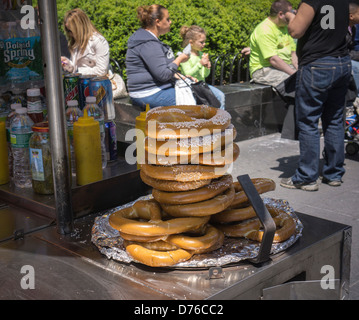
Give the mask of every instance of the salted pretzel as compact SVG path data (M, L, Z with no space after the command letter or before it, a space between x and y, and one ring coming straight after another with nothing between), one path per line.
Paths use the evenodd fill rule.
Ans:
M135 261L139 262L148 266L155 267L159 267L172 266L180 262L186 261L192 257L193 253L190 252L183 249L178 249L167 251L163 251L147 249L143 245L139 244L130 244L126 246L126 250Z
M154 108L147 112L146 119L147 124L146 131L146 135L151 138L158 139L173 139L188 138L207 135L212 133L214 129L224 130L231 124L231 116L227 111L204 105L184 105L180 106L159 107Z
M140 176L143 182L152 187L158 190L167 191L171 192L194 190L210 184L212 179L208 179L193 181L188 181L184 182L172 180L163 180L155 178L153 178L149 176L142 170L140 172Z
M135 205L122 209L111 214L109 221L110 226L123 233L139 236L162 236L190 231L190 230L199 228L209 221L209 217L199 217L177 218L164 221L159 219L157 215L157 210L161 211L158 203L156 209L148 210L143 210L141 204L138 205ZM149 221L139 221L134 219L149 219ZM157 203L157 202L149 200L148 202ZM148 201L144 200L142 201L146 202Z
M172 156L163 156L155 154L151 154L145 151L145 163L149 164L158 165L163 165L165 166L181 164L196 164L214 166L223 166L232 163L238 159L240 152L238 145L232 143L221 148L221 150L214 150L210 152L197 154Z
M224 223L237 222L247 220L251 218L256 217L256 213L253 207L251 206L247 206L247 207L231 209L227 209L214 215L211 217L211 221L215 223Z
M228 144L232 144L236 136L237 132L233 125L230 125L226 130L215 130L210 134L204 136L200 136L178 139L160 140L148 137L145 138L145 151L150 154L160 156L181 156L196 155L201 153L205 153L222 150L220 149ZM149 156L151 161L153 157Z
M226 236L231 237L242 237L256 241L261 242L264 234L263 230L261 230L261 224L260 219L256 218L254 219L250 219L240 223L236 224L219 224L215 226L223 231ZM292 217L282 210L266 204L266 206L273 219L275 223L278 228L275 232L273 242L275 243L282 242L288 239L295 233L296 225L295 221Z
M234 188L230 187L224 192L208 200L198 202L189 204L177 205L161 204L162 209L170 215L176 217L193 217L208 216L222 211L230 205L233 200L234 194Z
M189 191L174 192L170 192L162 191L157 189L153 189L152 192L153 197L161 204L175 204L180 205L198 202L202 201L207 200L214 197L228 189L233 184L233 180L231 175L225 175L222 177L217 179L213 179L211 183L208 185L198 189Z
M262 194L271 191L275 190L276 186L275 182L271 179L265 178L253 178L251 180L255 188L259 194ZM233 202L230 206L230 208L236 208L246 203L248 203L248 198L243 190L243 189L239 182L234 182L234 186L236 193Z
M143 164L140 169L148 176L155 179L175 181L182 182L188 182L192 181L205 180L217 178L223 176L228 170L229 166L216 166L190 165L159 166L152 165L148 164Z
M222 232L218 229L208 224L204 234L205 235L197 236L192 236L180 234L172 235L168 236L168 238L164 241L183 249L190 250L202 250L207 249L214 246L218 241Z

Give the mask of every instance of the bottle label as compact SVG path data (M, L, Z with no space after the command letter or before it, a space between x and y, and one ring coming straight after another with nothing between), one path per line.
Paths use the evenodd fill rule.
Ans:
M6 81L10 81L16 83L21 83L32 80L43 80L43 70L42 55L41 40L39 36L33 36L35 37L23 38L12 38L3 40L1 47L2 54L1 57L2 60L0 64L4 70L0 71L5 75Z
M101 134L105 133L105 124L104 120L100 120L99 122L100 128L100 132Z
M28 148L29 146L29 141L31 137L32 133L16 134L12 133L10 134L10 138L11 146L14 148Z
M27 101L27 107L28 113L42 113L42 105L41 100L36 100L38 101L30 102L32 101Z
M30 164L32 175L32 179L38 181L45 181L45 177L43 161L42 150L40 149L30 148Z

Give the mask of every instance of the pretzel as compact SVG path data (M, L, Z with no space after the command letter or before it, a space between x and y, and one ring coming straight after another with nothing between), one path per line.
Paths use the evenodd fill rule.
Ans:
M261 228L261 224L260 220L256 218L256 219L247 220L247 221L232 225L225 225L219 224L215 226L223 231L226 236L231 237L242 237L256 241L261 242L263 237L264 232L259 228ZM294 234L296 228L296 224L293 218L285 212L277 208L273 207L269 205L265 205L270 213L271 214L276 225L276 226L280 228L276 230L273 241L275 243L283 242L289 238Z
M213 133L203 136L199 136L182 139L177 139L161 140L148 137L145 138L145 151L153 155L168 156L185 156L211 152L214 150L218 152L224 146L232 143L236 136L236 131L233 125L232 125L223 131L218 130L214 130ZM154 158L153 156L149 158L152 162Z
M157 201L162 204L187 204L207 200L214 197L228 189L232 184L233 180L231 175L226 175L218 179L215 179L208 185L198 189L189 191L175 192L167 192L156 189L153 189L152 194Z
M145 236L129 234L121 232L120 231L120 235L124 240L138 242L147 242L145 243L152 242L156 242L167 239L167 235L153 236Z
M185 191L198 189L211 183L211 179L207 179L195 181L179 182L180 181L161 180L156 178L152 178L147 175L142 169L140 172L140 176L143 182L158 190L173 192L181 191Z
M222 131L230 125L231 121L231 116L227 111L208 106L202 105L182 106L158 107L150 110L146 115L146 120L147 124L146 129L146 135L151 138L158 139L171 139L190 138L212 134L213 130L218 129Z
M216 166L188 165L161 166L157 166L148 164L143 164L140 169L148 176L152 178L163 180L169 180L181 182L186 182L212 179L220 177L224 175L228 169L228 166Z
M255 178L251 180L255 188L259 194L275 190L276 186L275 182L271 179L265 178ZM236 191L236 193L233 202L230 206L230 208L236 208L246 203L248 203L248 198L239 182L234 182L234 187Z
M223 232L219 232L219 235L216 243L210 247L206 249L199 249L191 251L194 254L201 254L205 253L212 252L222 247L222 246L224 242L225 236Z
M125 240L123 244L126 247L131 244L141 245L142 246L147 249L159 251L168 251L175 250L179 249L179 247L166 241L162 240L151 242L131 241L129 241Z
M215 223L226 223L243 221L251 218L256 217L256 213L252 206L247 206L249 207L231 209L227 209L214 215L211 217L211 221Z
M147 249L143 245L137 244L130 244L126 246L126 250L134 260L151 267L158 267L171 266L189 259L192 257L193 253L190 252L183 249L179 249L168 251L163 251Z
M169 235L165 242L169 243L183 249L188 250L202 250L207 249L214 246L218 242L220 235L223 232L210 225L208 225L205 231L205 234L201 236L189 236L180 234L176 235Z
M180 155L176 156L163 156L149 153L145 151L145 163L149 164L160 165L169 166L167 165L186 164L195 164L215 166L223 166L232 163L238 159L240 152L240 150L237 144L232 143L225 146L220 150L214 150L210 152L205 153L191 154L187 156Z
M146 210L138 209L134 206L125 208L115 212L109 217L109 223L111 227L123 233L139 236L162 236L179 233L186 232L190 230L199 228L208 222L209 217L201 217L179 218L172 219L164 221L162 220L151 220L146 222L134 220L139 218L146 219L150 219L151 217Z
M234 188L230 187L223 193L214 197L208 200L203 201L189 204L179 205L173 205L161 204L162 209L166 212L172 216L177 217L193 217L208 216L222 211L230 205L233 200L234 194Z

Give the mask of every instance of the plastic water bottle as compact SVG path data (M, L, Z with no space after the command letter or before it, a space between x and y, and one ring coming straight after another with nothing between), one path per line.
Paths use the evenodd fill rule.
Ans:
M75 175L76 173L76 167L75 152L74 147L73 130L73 126L76 121L78 121L78 118L83 116L83 112L79 109L77 100L68 100L67 103L66 115L67 123L67 128L70 145L71 161L72 174Z
M105 140L105 125L104 114L103 112L96 103L96 97L92 96L88 96L87 98L86 96L86 105L84 109L86 109L89 117L94 117L94 119L98 121L100 126L101 145L102 155L102 169L106 168L107 164L107 158Z
M12 120L10 126L10 137L11 145L13 156L13 181L16 187L25 188L32 187L32 175L30 166L29 147L29 141L31 137L32 133L32 127L34 124L33 122L27 114L27 108L17 108L15 117Z
M11 121L16 115L16 109L22 108L22 105L19 103L15 103L17 104L11 104L11 110L6 119L5 125L6 129L7 142L8 148L8 154L9 172L10 182L14 181L13 180L13 155L11 146L10 135L10 127Z

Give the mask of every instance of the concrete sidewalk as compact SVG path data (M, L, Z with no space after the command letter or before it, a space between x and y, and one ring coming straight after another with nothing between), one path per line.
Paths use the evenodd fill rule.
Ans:
M232 172L233 178L243 174L247 174L252 178L256 178L260 177L273 179L277 184L276 190L265 194L265 196L287 200L293 209L306 214L352 226L351 272L350 277L350 300L359 300L359 189L359 154L352 156L346 156L345 167L346 173L343 178L344 182L340 187L332 187L325 184L319 184L319 191L314 192L310 192L299 190L293 190L284 188L279 185L282 178L290 177L294 172L296 168L299 154L299 142L286 139L281 139L280 134L278 133L236 143L240 146L240 156L236 163Z

